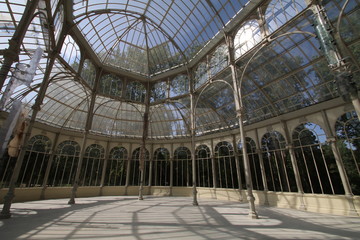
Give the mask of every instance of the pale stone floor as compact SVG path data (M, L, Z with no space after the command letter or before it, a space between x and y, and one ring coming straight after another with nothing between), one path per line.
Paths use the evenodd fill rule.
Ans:
M22 203L13 203L12 208L12 215L10 219L0 220L0 240L21 239L151 239L157 240L164 239L225 239L346 239L360 239L360 217L347 217L313 213L295 210L266 207L257 207L259 219L249 219L248 214L248 204L210 199L199 199L199 206L192 206L192 198L182 197L154 197L146 196L142 202L135 197L117 196L115 197L102 197L78 198L75 205L67 205L68 199L47 200Z

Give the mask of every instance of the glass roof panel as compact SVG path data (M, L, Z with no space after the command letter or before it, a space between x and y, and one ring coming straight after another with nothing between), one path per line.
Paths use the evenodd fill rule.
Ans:
M190 136L190 110L184 105L180 102L168 102L170 103L159 104L155 106L150 106L150 115L149 119L150 123L149 131L149 135L153 138L175 137Z
M218 71L211 71L218 65L212 56L213 50L218 49L220 55L225 52L219 48L224 39L222 35L216 35L223 26L238 14L248 1L232 0L217 1L183 0L176 1L154 0L88 0L75 0L73 7L73 19L66 19L72 15L67 1L58 1L64 5L64 18L68 22L73 20L82 35L75 29L71 29L61 53L52 69L50 85L37 119L47 124L64 128L84 131L91 100L91 94L98 93L95 98L94 115L91 128L92 133L109 136L141 138L148 86L152 86L153 81L168 83L156 85L153 90L153 99L150 108L149 138L189 137L190 110L189 83L195 83L195 96L199 96L196 108L196 134L200 135L230 129L237 127L236 113L231 87L218 79L232 84L231 72L227 64L219 64ZM267 11L271 27L275 32L267 36L268 42L255 41L244 48L241 56L237 59L239 77L244 73L241 86L247 124L259 121L337 97L333 81L334 77L329 70L327 62L319 48L320 44L310 33L314 33L311 10L303 11L305 1L275 0ZM13 100L19 99L26 103L29 109L33 105L43 79L48 60L49 44L45 43L49 33L44 29L44 23L37 15L32 21L21 46L20 62L28 63L33 52L39 46L46 51L31 87L23 86L16 89L6 110L10 107ZM20 20L26 1L8 1L0 0L0 52L9 47L8 42ZM346 8L342 20L340 33L344 39L344 43L353 54L351 61L359 61L359 34L357 21L360 10L359 0L352 0ZM126 70L148 77L189 62L199 49L205 47L203 51L194 63L164 76L157 76L148 83L146 78L124 73L115 68ZM330 19L334 25L345 0L322 1L329 13ZM96 76L111 73L121 77L121 81L109 81L98 80ZM251 17L237 22L235 27L230 24L232 33L236 34L237 29L255 18ZM61 23L54 29L62 40ZM194 82L181 73L194 77ZM215 35L215 41L205 45ZM246 70L244 68L250 58L252 59ZM360 75L354 69L354 78ZM54 7L58 0L50 1ZM253 59L252 54L261 48ZM85 66L78 66L85 60ZM281 2L286 4L282 6L276 4ZM281 9L291 9L283 13ZM155 92L160 85L161 91ZM8 78L2 90L7 86Z
M223 26L239 12L248 1L241 0L233 1L216 1L183 0L175 1L153 0L145 1L136 0L130 1L105 1L77 1L73 4L74 21L99 58L105 63L144 75L151 75L187 62L196 52L201 47L217 34Z
M237 121L234 100L233 92L231 87L227 84L222 81L214 81L211 85L204 90L200 96L195 109L196 113L195 117L196 121L196 133L199 135L205 134L205 133L218 131L226 129L231 129L237 126L238 122ZM225 80L228 75L231 79L230 71L226 70L222 75Z
M242 90L244 95L243 101L245 106L248 119L248 123L255 122L284 113L292 111L336 97L336 93L333 86L333 76L328 69L326 61L323 57L319 49L319 43L314 37L307 33L299 33L299 31L314 32L314 30L308 27L312 24L310 12L305 12L301 17L285 28L275 36L271 44L262 48L249 64L243 80ZM251 55L238 62L239 67L241 72Z
M94 108L95 110L91 131L98 134L114 136L123 136L140 138L142 136L143 122L143 116L145 109L144 105L134 103L130 103L114 100L101 96L97 96Z
M68 74L60 74L53 77L47 91L46 97L44 99L42 107L37 116L39 121L55 126L77 130L84 130L87 116L89 108L90 94L84 86L77 82L75 78Z

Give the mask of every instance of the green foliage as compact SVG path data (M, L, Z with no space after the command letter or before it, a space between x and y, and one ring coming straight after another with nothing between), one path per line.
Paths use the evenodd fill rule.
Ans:
M167 82L166 81L155 83L151 90L150 102L156 102L158 100L162 100L167 98Z
M106 63L108 63L114 66L120 67L124 69L127 69L131 71L140 73L146 75L148 74L148 67L146 59L147 59L146 51L138 47L128 45L123 49L120 48L120 44L108 57L106 61Z
M149 64L148 62L149 70L149 74L154 74L161 71L166 70L170 68L181 64L185 62L184 61L183 56L168 42L166 42L162 44L149 49ZM171 52L171 47L173 48Z
M360 122L355 112L349 112L339 117L335 126L338 139L337 143L340 153L353 193L353 194L360 195L360 169L359 171L360 163Z
M170 97L174 97L185 94L189 92L189 86L190 82L188 76L186 75L179 75L170 81Z
M107 75L103 75L100 80L99 89L100 93L108 95L117 97L121 97L122 91L122 86L123 84L121 79L117 76L113 74L105 74Z
M126 97L127 99L139 102L143 102L145 101L146 91L145 87L142 83L138 82L131 82L127 84L126 95Z

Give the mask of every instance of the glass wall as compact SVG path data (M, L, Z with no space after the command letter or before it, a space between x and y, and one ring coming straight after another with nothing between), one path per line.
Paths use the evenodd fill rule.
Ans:
M105 176L105 181L104 185L109 186L123 186L126 184L127 168L129 166L128 161L128 155L127 150L123 147L114 147L110 152L109 159L107 160L107 164Z
M197 186L202 187L213 187L213 169L212 162L210 154L210 148L205 145L199 145L196 149L196 160L197 180Z
M185 147L180 147L175 150L174 155L173 166L174 164L174 170L173 186L183 186L187 187L192 186L192 168L191 157L191 153L189 149Z

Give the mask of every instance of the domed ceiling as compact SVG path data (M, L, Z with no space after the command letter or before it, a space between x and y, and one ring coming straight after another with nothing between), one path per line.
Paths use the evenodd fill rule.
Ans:
M190 137L191 97L195 98L195 134L199 136L239 128L232 87L233 76L229 63L223 31L234 34L234 45L238 79L242 79L241 91L244 108L244 123L248 125L276 117L323 102L337 98L338 94L334 85L334 77L329 69L318 39L314 37L313 13L305 1L281 0L260 1L224 0L162 0L129 0L125 1L113 0L82 1L76 0L40 0L38 10L43 12L34 17L21 45L20 62L28 64L35 49L42 48L44 53L31 86L22 85L14 91L4 111L10 110L14 100L21 100L30 111L36 100L46 72L50 69L49 84L35 121L58 128L82 132L87 129L93 134L115 137L142 138L144 131L144 116L148 115L148 138L156 139ZM28 1L23 0L11 1L0 0L1 15L0 22L0 54L9 46L9 42L23 15ZM359 4L349 4L344 11L340 30L345 44L353 54L353 63L359 63L360 30L358 22L360 9ZM322 1L329 14L329 19L334 26L343 5L328 1ZM51 48L60 43L53 65L49 68ZM49 31L47 23L43 18L47 13L54 22L53 31ZM359 68L354 69L354 78L359 85ZM2 89L2 95L10 78L10 74ZM0 55L0 65L4 59Z
M163 0L136 0L116 1L112 0L92 1L82 1L76 0L73 6L73 19L91 47L102 63L147 76L150 76L163 71L186 63L212 38L223 28L225 24L237 14L245 5L249 1L241 0L224 1L208 0L179 0L175 1Z

